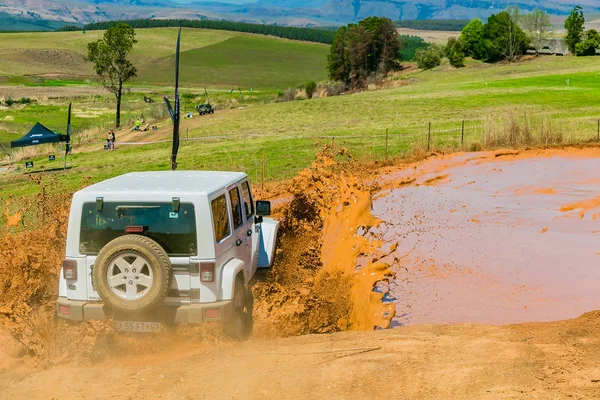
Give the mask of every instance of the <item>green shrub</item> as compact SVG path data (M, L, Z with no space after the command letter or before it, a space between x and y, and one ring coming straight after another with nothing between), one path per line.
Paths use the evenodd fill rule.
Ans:
M310 81L305 84L304 88L306 92L308 99L311 99L317 87L317 83L313 81Z
M464 59L465 61L465 55L464 46L463 42L459 39L454 38L450 38L444 50L447 58L448 58L451 65L456 68L460 68L465 66Z
M5 101L6 106L11 107L12 105L17 103L17 101L10 98L7 98Z
M30 98L24 97L22 97L19 101L20 104L30 104L32 102Z
M422 49L416 51L415 56L415 60L419 68L428 70L436 67L440 65L444 56L444 52L442 46L435 44L431 44L426 51Z

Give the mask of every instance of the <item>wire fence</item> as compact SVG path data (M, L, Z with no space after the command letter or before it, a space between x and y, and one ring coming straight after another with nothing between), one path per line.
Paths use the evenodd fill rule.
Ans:
M504 129L507 122L476 119L455 121L433 122L421 126L384 128L367 134L357 134L353 132L330 134L288 134L251 132L244 134L235 133L214 135L188 136L187 132L183 132L180 139L182 146L180 150L186 149L185 143L207 143L204 153L212 154L212 161L205 163L192 163L193 168L213 168L226 169L237 168L262 176L261 181L281 178L281 168L289 168L289 177L301 165L307 165L314 156L315 147L327 144L336 149L346 148L355 159L374 162L407 157L411 152L460 151L469 151L480 150L493 129ZM577 125L577 139L589 141L594 140L600 141L600 120L588 118L584 120L573 120ZM173 141L169 139L157 140L115 142L116 147L133 146L168 145ZM83 141L73 145L73 151L76 155L80 149L94 145L106 147L106 141Z
M336 140L365 139L371 141L374 139L385 139L386 146L389 148L389 142L395 138L412 139L427 138L427 146L429 150L433 149L435 139L435 135L453 133L460 133L461 146L465 144L465 136L470 131L481 130L480 121L476 121L478 125L466 126L467 121L462 121L462 126L457 128L433 130L431 122L427 129L419 132L410 132L413 128L405 129L395 132L386 129L381 133L376 133L360 135L352 134L334 134L330 135L322 134L318 135L300 134L287 135L269 134L257 134L253 133L245 134L234 134L208 135L192 137L180 137L181 142L238 140L257 139L265 139L278 141L295 140L319 140L323 141ZM132 145L139 146L172 143L171 139L164 140L144 141L134 141L114 142L118 146L127 146ZM95 141L82 143L79 145L103 145L107 142Z

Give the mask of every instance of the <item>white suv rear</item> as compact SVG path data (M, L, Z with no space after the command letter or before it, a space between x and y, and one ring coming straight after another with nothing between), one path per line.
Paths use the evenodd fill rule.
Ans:
M250 333L252 325L252 297L248 284L259 267L270 267L274 259L278 222L265 216L270 214L270 202L260 201L255 203L246 174L233 172L171 171L126 174L85 188L74 195L71 207L66 247L66 256L61 273L57 311L60 318L79 321L112 317L118 329L128 331L153 331L159 329L162 323L199 323L207 321L223 321L235 337L245 337Z

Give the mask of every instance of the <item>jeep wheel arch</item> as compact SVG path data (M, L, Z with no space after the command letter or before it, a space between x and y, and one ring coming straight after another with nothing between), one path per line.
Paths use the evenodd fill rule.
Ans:
M232 259L223 266L221 270L221 284L222 296L221 300L230 300L234 298L236 280L237 280L240 273L242 274L242 283L244 284L248 281L247 276L246 265L242 260L236 259Z

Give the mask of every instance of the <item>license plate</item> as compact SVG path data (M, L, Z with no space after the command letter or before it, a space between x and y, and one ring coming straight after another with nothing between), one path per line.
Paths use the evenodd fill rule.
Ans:
M144 322L122 321L114 321L114 326L117 331L126 332L140 332L151 333L160 331L162 327L162 324L157 322Z

